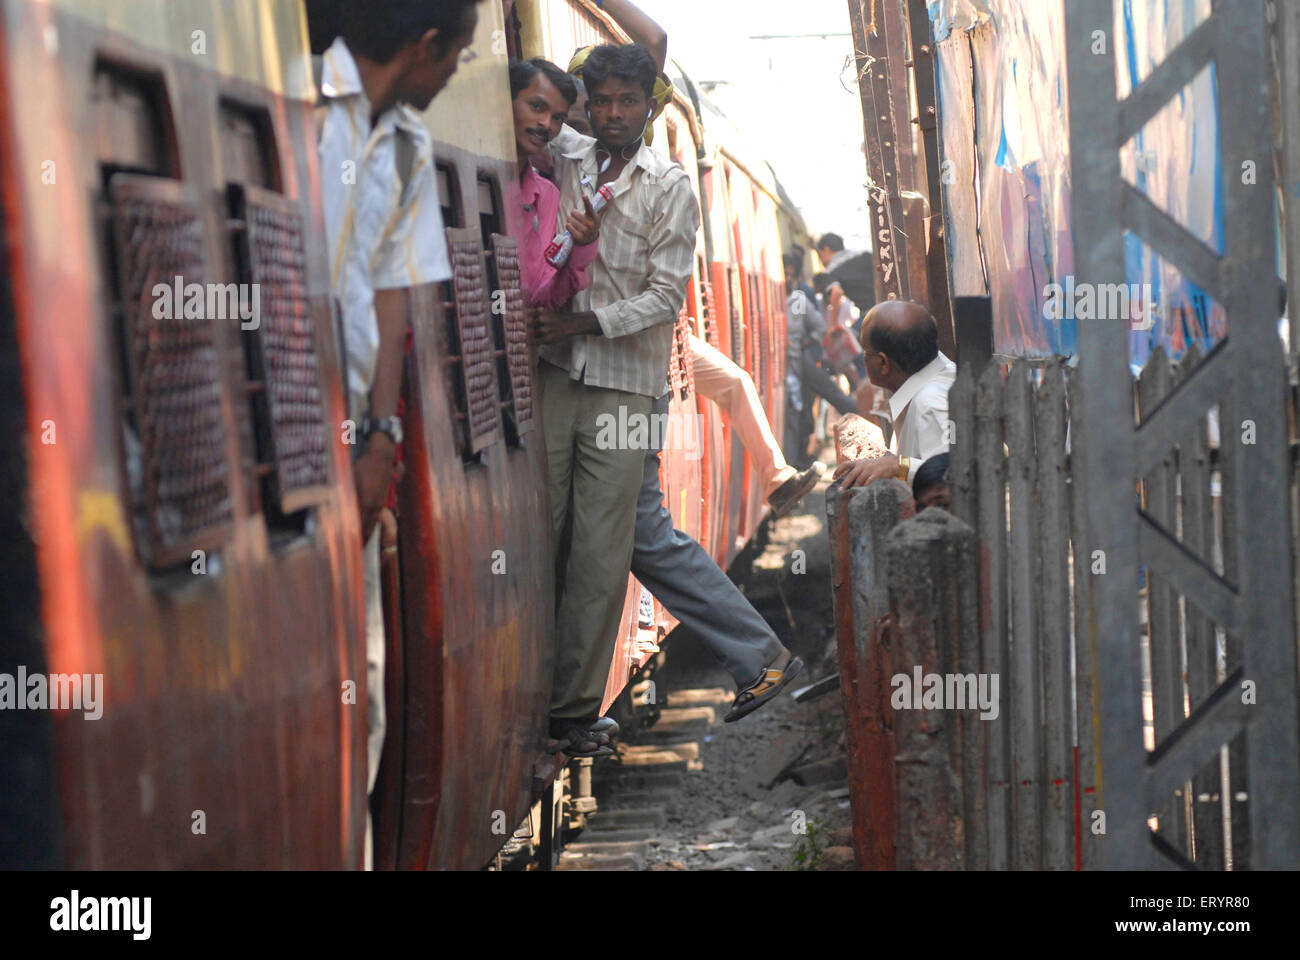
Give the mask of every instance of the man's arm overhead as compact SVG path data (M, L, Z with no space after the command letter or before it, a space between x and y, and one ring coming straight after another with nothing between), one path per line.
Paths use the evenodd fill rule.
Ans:
M643 11L629 0L604 0L603 9L625 30L632 41L644 43L655 60L660 73L664 71L667 57L668 41L666 31Z

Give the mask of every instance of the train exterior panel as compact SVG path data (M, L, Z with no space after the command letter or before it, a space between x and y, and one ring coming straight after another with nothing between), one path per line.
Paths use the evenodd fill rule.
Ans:
M376 864L401 868L476 868L484 866L529 811L534 773L547 767L543 751L550 685L554 584L545 461L513 239L519 232L503 199L514 170L514 146L500 5L483 4L470 56L427 112L454 279L418 291L408 372L406 473L400 497L401 636L389 639L389 662L401 664L402 680L387 678L405 697L390 701ZM505 292L504 310L493 310L497 290Z
M5 712L5 800L6 860L73 867L357 867L364 837L366 711L359 533L347 447L338 440L345 415L329 300L304 21L298 4L216 4L179 0L115 3L9 0L1 6L0 95L6 266L5 350L21 379L5 388L27 414L21 433L5 440L25 455L25 483L4 500L16 550L5 563L32 592L12 593L1 669L102 676L102 717L90 720L73 711ZM259 283L263 305L260 327L159 311L158 285Z
M296 0L135 0L0 0L0 160L6 271L0 288L3 424L15 450L0 474L0 525L14 546L2 560L9 591L0 669L103 675L103 717L92 722L70 712L2 712L0 770L5 776L0 863L84 867L361 867L365 850L367 703L360 537L348 439L340 329L331 303L320 177L314 127L316 99L303 6ZM405 396L404 480L397 486L398 552L384 559L387 737L372 808L377 868L472 869L488 864L564 761L544 752L552 660L554 570L540 413L506 191L516 171L505 53L509 45L565 64L575 46L622 37L586 0L484 3L471 54L426 114L454 277L413 291ZM657 121L655 145L687 170L705 216L667 373L673 396L661 483L674 520L726 567L763 519L762 490L724 413L696 392L689 335L703 337L751 372L779 437L784 403L781 240L803 229L762 165L741 157L723 123L711 134L692 83L677 70L677 97ZM260 285L262 325L153 312L159 285L178 276L197 283ZM610 706L676 623L631 577L605 703Z

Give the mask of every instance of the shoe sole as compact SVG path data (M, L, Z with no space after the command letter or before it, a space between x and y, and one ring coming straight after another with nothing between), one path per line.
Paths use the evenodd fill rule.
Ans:
M776 686L761 697L751 702L739 712L733 711L723 718L725 723L734 722L747 716L773 700L803 671L804 663L799 657L793 657L786 669L782 679Z
M771 514L774 519L779 519L785 517L797 507L804 497L814 489L821 478L815 471L809 477L801 488L796 488L796 492L792 494L789 500L781 506L771 505Z
M544 749L547 754L563 755L571 759L603 758L615 755L616 751L610 745L600 745L595 753L570 752L568 743L558 742L551 738Z

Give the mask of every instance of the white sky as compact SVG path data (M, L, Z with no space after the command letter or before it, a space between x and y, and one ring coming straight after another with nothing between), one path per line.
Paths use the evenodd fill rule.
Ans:
M850 27L846 0L638 0L640 7L669 33L669 56L678 61L694 81L727 81L708 94L772 165L782 183L803 214L813 236L830 231L841 233L850 249L869 246L863 124L853 67L844 67L853 50L851 37L761 40L749 39L755 35L830 33L848 34Z

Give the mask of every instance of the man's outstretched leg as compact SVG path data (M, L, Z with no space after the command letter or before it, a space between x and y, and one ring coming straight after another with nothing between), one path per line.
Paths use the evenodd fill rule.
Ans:
M698 542L675 528L670 513L663 505L658 451L652 450L645 456L643 482L638 496L631 573L680 621L695 632L736 681L738 694L726 721L738 719L773 699L802 669L804 664L782 645L771 628Z
M713 401L725 411L754 463L755 470L775 517L785 516L815 486L821 474L818 464L801 472L789 465L773 433L751 377L747 372L701 338L690 335L696 389L700 394Z

